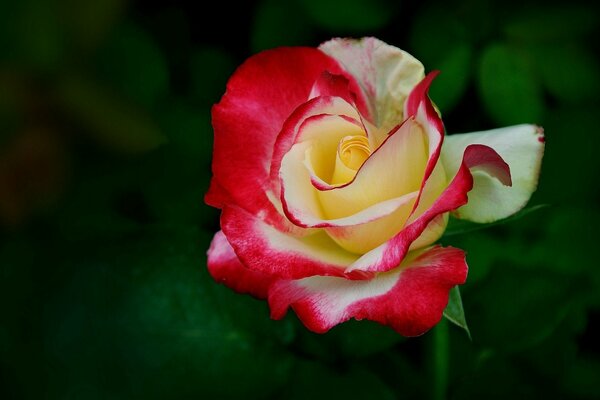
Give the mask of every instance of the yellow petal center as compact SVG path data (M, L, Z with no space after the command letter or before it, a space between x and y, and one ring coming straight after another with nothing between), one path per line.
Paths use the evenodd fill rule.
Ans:
M334 170L331 182L333 184L343 184L352 180L356 174L357 171L367 159L371 153L367 137L360 135L356 135L354 136L346 136L341 139L338 145Z

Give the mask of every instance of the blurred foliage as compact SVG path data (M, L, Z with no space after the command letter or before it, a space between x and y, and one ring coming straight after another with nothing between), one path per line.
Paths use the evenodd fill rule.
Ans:
M168 3L115 0L28 0L0 3L0 357L0 398L247 398L427 398L431 392L431 334L408 340L375 323L350 321L321 336L309 332L291 314L282 321L270 321L266 304L214 284L205 269L205 252L218 225L218 212L202 204L209 180L212 139L210 108L224 91L227 78L243 60L256 51L280 45L315 45L334 36L374 35L417 56L429 70L442 70L430 93L442 112L449 133L486 129L525 121L545 127L547 145L539 188L530 205L549 204L517 219L481 230L455 223L441 243L466 249L470 270L467 283L461 288L463 307L446 310L461 325L468 321L473 341L459 328L448 324L448 398L563 398L590 399L599 397L600 353L600 272L593 259L600 223L596 121L600 87L598 10L584 1L564 2L532 1L508 7L500 0L466 0L453 4L437 0L427 2L307 0L247 2L234 12L230 3L219 3L211 14L197 2L179 0Z

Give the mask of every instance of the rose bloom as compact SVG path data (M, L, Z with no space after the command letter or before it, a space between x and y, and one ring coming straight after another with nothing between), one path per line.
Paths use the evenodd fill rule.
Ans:
M407 53L372 37L359 40L333 39L316 48L294 47L264 51L248 59L230 78L225 95L212 111L214 132L213 177L205 202L221 209L221 231L217 232L208 251L208 269L213 278L236 291L268 300L272 318L281 319L290 306L309 330L321 333L350 318L371 320L388 325L404 336L420 335L438 323L447 304L450 289L465 282L468 269L462 249L434 245L446 228L449 215L483 224L507 217L524 207L536 187L544 145L541 128L528 124L481 132L444 136L444 126L427 93L436 72L425 76L423 64Z

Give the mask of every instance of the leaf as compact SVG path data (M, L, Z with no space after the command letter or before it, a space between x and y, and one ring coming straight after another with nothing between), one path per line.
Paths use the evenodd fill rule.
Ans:
M505 352L519 352L538 344L550 336L580 302L589 285L579 278L549 270L540 271L532 268L520 268L516 262L506 261L491 270L487 277L469 290L468 300L465 304L465 310L470 317L470 328L473 333L473 344Z
M600 79L597 73L600 68L598 61L592 52L580 45L576 44L558 45L554 43L546 46L536 46L531 48L531 53L536 59L536 63L541 75L542 83L553 96L561 101L575 103L581 103L595 98L600 90Z
M190 68L191 85L190 89L194 100L207 109L214 103L216 103L225 91L227 80L235 68L235 63L232 56L224 51L217 48L207 47L196 49L191 53Z
M417 58L423 62L427 69L434 68L433 65L446 57L450 49L454 48L458 43L466 43L467 34L467 30L463 23L452 15L452 10L448 7L437 4L424 7L422 11L415 16L411 26L410 39L410 44L411 50Z
M363 399L367 398L387 400L391 400L395 398L394 394L388 386L374 373L358 365L344 365L344 368L332 368L324 363L304 361L300 362L285 390L280 398L295 400L300 399L328 400L333 399Z
M480 96L489 116L497 123L501 125L508 125L522 123L535 123L541 120L544 110L544 106L542 94L537 78L533 73L529 64L526 54L504 44L494 44L487 47L484 51L479 62L478 87Z
M445 238L449 236L461 235L503 224L509 223L524 217L524 216L550 206L547 204L539 204L533 206L527 207L519 211L513 215L504 219L494 222L486 224L481 224L455 218L451 217L449 220L448 226L442 237Z
M56 95L61 106L70 117L80 124L84 132L91 134L96 141L114 151L122 153L142 153L153 149L164 143L166 139L150 116L139 108L123 99L117 94L95 82L84 78L71 75L62 79L58 82Z
M443 316L456 325L461 328L465 330L470 340L471 336L465 317L459 286L455 286L450 290L449 294L448 305L444 311Z
M538 192L539 196L554 204L575 204L573 200L591 203L596 206L597 202L591 199L597 199L600 194L600 186L589 182L596 182L600 169L597 150L600 146L600 135L589 134L595 131L598 123L597 108L594 102L590 102L585 106L581 104L556 108L548 115L544 124L546 135L547 145L545 151ZM561 181L571 183L576 176L575 183L570 185L568 191L555 183Z
M57 11L52 2L36 0L27 0L20 2L1 2L9 4L5 8L2 4L0 11L0 26L0 49L7 46L9 51L3 50L2 55L16 58L18 67L24 65L27 69L36 72L55 72L65 60L66 47L64 31ZM7 40L3 43L3 38L5 32Z
M96 64L102 78L130 100L137 104L150 109L168 93L170 80L167 62L161 50L147 32L134 24L130 23L121 27L115 31L106 45L98 52Z
M93 48L101 42L113 27L116 22L120 19L126 10L126 2L119 0L89 0L85 2L81 2L76 0L59 0L57 7L60 10L61 20L68 32L70 39L77 43L80 47L86 49Z
M255 13L252 28L250 41L252 51L257 52L268 49L281 46L293 46L304 45L312 40L314 33L314 27L313 23L309 18L306 11L295 1L287 2L282 2L275 0L267 0L259 3Z
M293 339L293 333L284 322L269 320L267 303L236 294L212 281L206 269L206 252L211 236L192 227L165 228L159 226L108 239L86 240L69 244L70 251L62 251L51 261L56 267L44 279L51 293L45 296L43 311L44 353L41 365L50 366L60 364L61 368L45 367L49 388L39 387L44 394L50 389L53 398L63 398L68 394L84 389L97 394L99 398L167 398L173 395L183 398L268 398L281 389L289 376L295 358L285 351L285 345Z
M346 33L364 33L381 28L388 24L394 16L398 3L381 0L299 0L300 4L314 22L321 27L333 32Z
M504 28L504 32L508 37L519 41L536 42L544 42L554 44L561 41L572 41L590 33L596 28L598 20L598 15L590 10L588 6L577 4L562 3L559 5L544 5L544 7L537 7L519 12L512 13L513 19L506 24Z
M430 93L431 98L442 112L447 112L453 109L465 92L469 83L472 72L471 66L472 52L471 47L467 44L457 44L448 50L448 54L437 63L431 64L428 68L440 70L440 74L431 88Z
M335 327L325 335L315 334L306 330L305 326L299 326L299 333L296 345L304 353L309 354L322 359L333 361L341 356L348 359L363 359L370 356L387 351L397 344L403 342L407 339L388 327L371 321L365 320L359 321L352 319Z
M568 370L562 377L562 384L563 390L573 398L592 399L600 397L600 388L597 377L600 376L600 360L596 357L592 357L586 354L582 354L577 360L569 365Z

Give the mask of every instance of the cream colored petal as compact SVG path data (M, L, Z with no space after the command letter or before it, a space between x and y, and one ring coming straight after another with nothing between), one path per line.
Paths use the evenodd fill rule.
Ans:
M329 219L343 218L359 212L375 204L419 190L428 156L425 137L421 126L413 120L409 120L371 155L358 172L353 182L346 186L318 192L319 197L325 217Z
M405 99L416 84L421 81L424 76L424 67L419 61L406 52L383 42L375 38L370 37L358 40L346 39L334 39L322 44L319 49L339 61L346 70L356 79L366 95L374 124L380 129L373 133L384 135L404 120L403 109Z
M449 175L455 173L459 167L465 148L472 144L482 144L490 147L496 151L510 167L512 186L505 186L501 182L482 171L473 171L474 183L473 188L469 193L469 202L454 213L456 217L482 223L487 223L508 217L523 208L536 188L544 149L544 140L541 128L533 125L518 125L504 128L472 133L451 135L447 137L442 148L442 160Z
M360 213L356 214L352 217L346 217L341 220L351 220L359 219L366 220L360 215L369 212L379 216L371 221L359 224L347 224L347 226L337 226L324 228L330 237L344 249L350 252L358 254L364 254L389 240L402 229L413 208L418 192L415 191L404 196L379 203ZM388 208L392 208L392 212L384 213L382 212Z
M335 115L321 115L314 118L304 125L301 133L298 139L299 143L310 143L310 161L312 169L319 178L326 182L330 182L332 178L336 161L338 146L341 140L346 136L365 135L365 133L359 124Z

